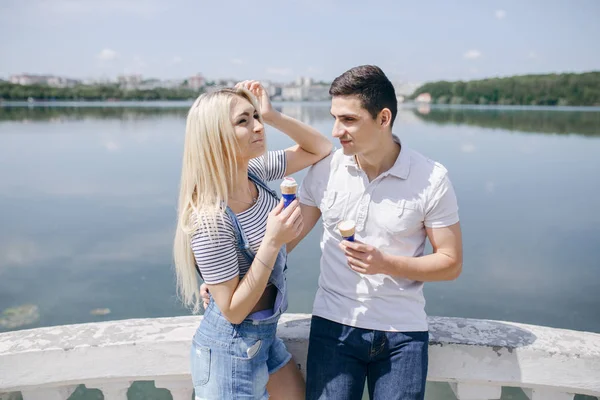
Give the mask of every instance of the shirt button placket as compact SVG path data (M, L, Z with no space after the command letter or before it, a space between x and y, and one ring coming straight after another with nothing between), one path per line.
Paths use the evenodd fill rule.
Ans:
M370 199L370 194L368 189L363 195L360 200L358 213L357 217L356 226L357 231L363 231L364 229L365 222L369 207Z
M364 192L360 199L357 213L356 226L356 231L359 232L363 231L364 229L365 222L368 211L370 199L370 189L371 185L366 174L361 170L361 176L363 180L363 184L365 188Z

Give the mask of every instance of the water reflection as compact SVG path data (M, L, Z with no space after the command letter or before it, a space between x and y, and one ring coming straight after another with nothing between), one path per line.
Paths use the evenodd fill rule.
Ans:
M558 108L474 107L441 107L425 105L414 107L399 108L398 120L414 120L441 125L467 125L479 127L515 131L554 134L575 134L589 136L600 136L600 108ZM168 117L185 118L191 102L167 102L147 103L138 103L115 103L111 105L104 103L75 103L47 104L32 106L0 106L0 123L5 121L26 122L40 121L59 122L96 119L143 120ZM312 125L331 120L328 101L315 103L276 103L276 108L286 114Z
M167 116L172 116L185 118L189 107L180 106L165 106L161 107L153 106L136 107L126 106L72 106L67 105L63 106L48 106L14 107L8 106L0 107L0 122L8 121L23 122L58 122L73 121L92 120L96 119L103 120L111 119L126 120L130 120L160 118Z
M451 124L458 125L465 125L514 131L556 134L576 134L588 136L600 136L600 109L558 110L542 109L522 109L482 108L478 109L460 108L421 108L413 111L416 116L424 122L445 125Z

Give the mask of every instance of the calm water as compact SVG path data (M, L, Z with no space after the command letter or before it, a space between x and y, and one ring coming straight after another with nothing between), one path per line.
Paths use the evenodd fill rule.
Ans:
M21 328L139 317L158 317L189 314L176 301L170 255L187 104L183 103L160 107L127 108L123 107L0 107L0 310L29 304L38 306L39 318ZM518 109L436 108L429 110L401 109L394 129L404 143L445 164L449 170L458 195L464 238L464 272L458 281L426 284L427 310L429 314L515 321L564 328L600 332L600 209L600 109ZM316 228L290 256L290 312L310 312L318 275L320 229ZM332 122L327 104L282 104L282 111L313 125L330 136ZM271 128L267 132L270 149L287 147L291 140ZM92 309L109 308L109 315L91 315ZM0 330L19 329L3 325Z
M0 318L0 331L114 319L173 316L189 314L176 302L171 264L171 245L187 103L135 107L89 105L85 107L0 107L0 311L30 304L29 323L16 328ZM464 272L458 281L426 284L427 311L430 315L453 316L506 320L600 333L600 201L600 109L498 109L462 107L425 110L401 109L394 129L405 144L446 165L458 193L464 240ZM290 256L290 312L310 312L317 285L320 229L316 228ZM282 111L309 123L330 136L332 122L327 104L281 104ZM271 150L290 146L290 139L270 128L267 132ZM453 398L446 384L429 384L428 398ZM521 390L505 389L503 399L524 399ZM109 308L108 315L93 315L92 310ZM134 392L145 384L136 382L129 396L136 399ZM99 392L89 391L86 398L99 398Z

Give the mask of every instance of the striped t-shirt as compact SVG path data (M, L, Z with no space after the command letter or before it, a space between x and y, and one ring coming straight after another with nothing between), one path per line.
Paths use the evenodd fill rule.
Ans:
M209 284L216 284L228 281L239 275L241 279L247 272L250 265L239 249L236 240L233 226L229 217L224 212L222 218L218 215L216 234L211 238L205 229L200 229L191 237L191 245L199 272L203 280ZM256 203L247 210L235 215L241 226L253 251L257 252L265 233L268 214L277 205L277 201L273 196L260 186L256 184L258 191L258 198ZM248 169L265 182L282 179L285 174L287 162L284 149L267 153L265 158L261 157L250 160Z

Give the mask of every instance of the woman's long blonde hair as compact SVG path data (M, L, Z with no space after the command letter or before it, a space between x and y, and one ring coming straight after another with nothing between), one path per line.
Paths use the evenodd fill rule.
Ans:
M218 217L222 218L224 206L235 181L238 165L238 157L239 149L230 115L233 101L241 98L249 101L259 113L259 119L263 123L255 97L245 88L225 89L201 95L188 111L178 206L178 217L173 250L178 294L183 303L197 313L200 308L199 284L195 266L196 262L191 247L191 236L199 229L207 229L209 233L214 233Z

